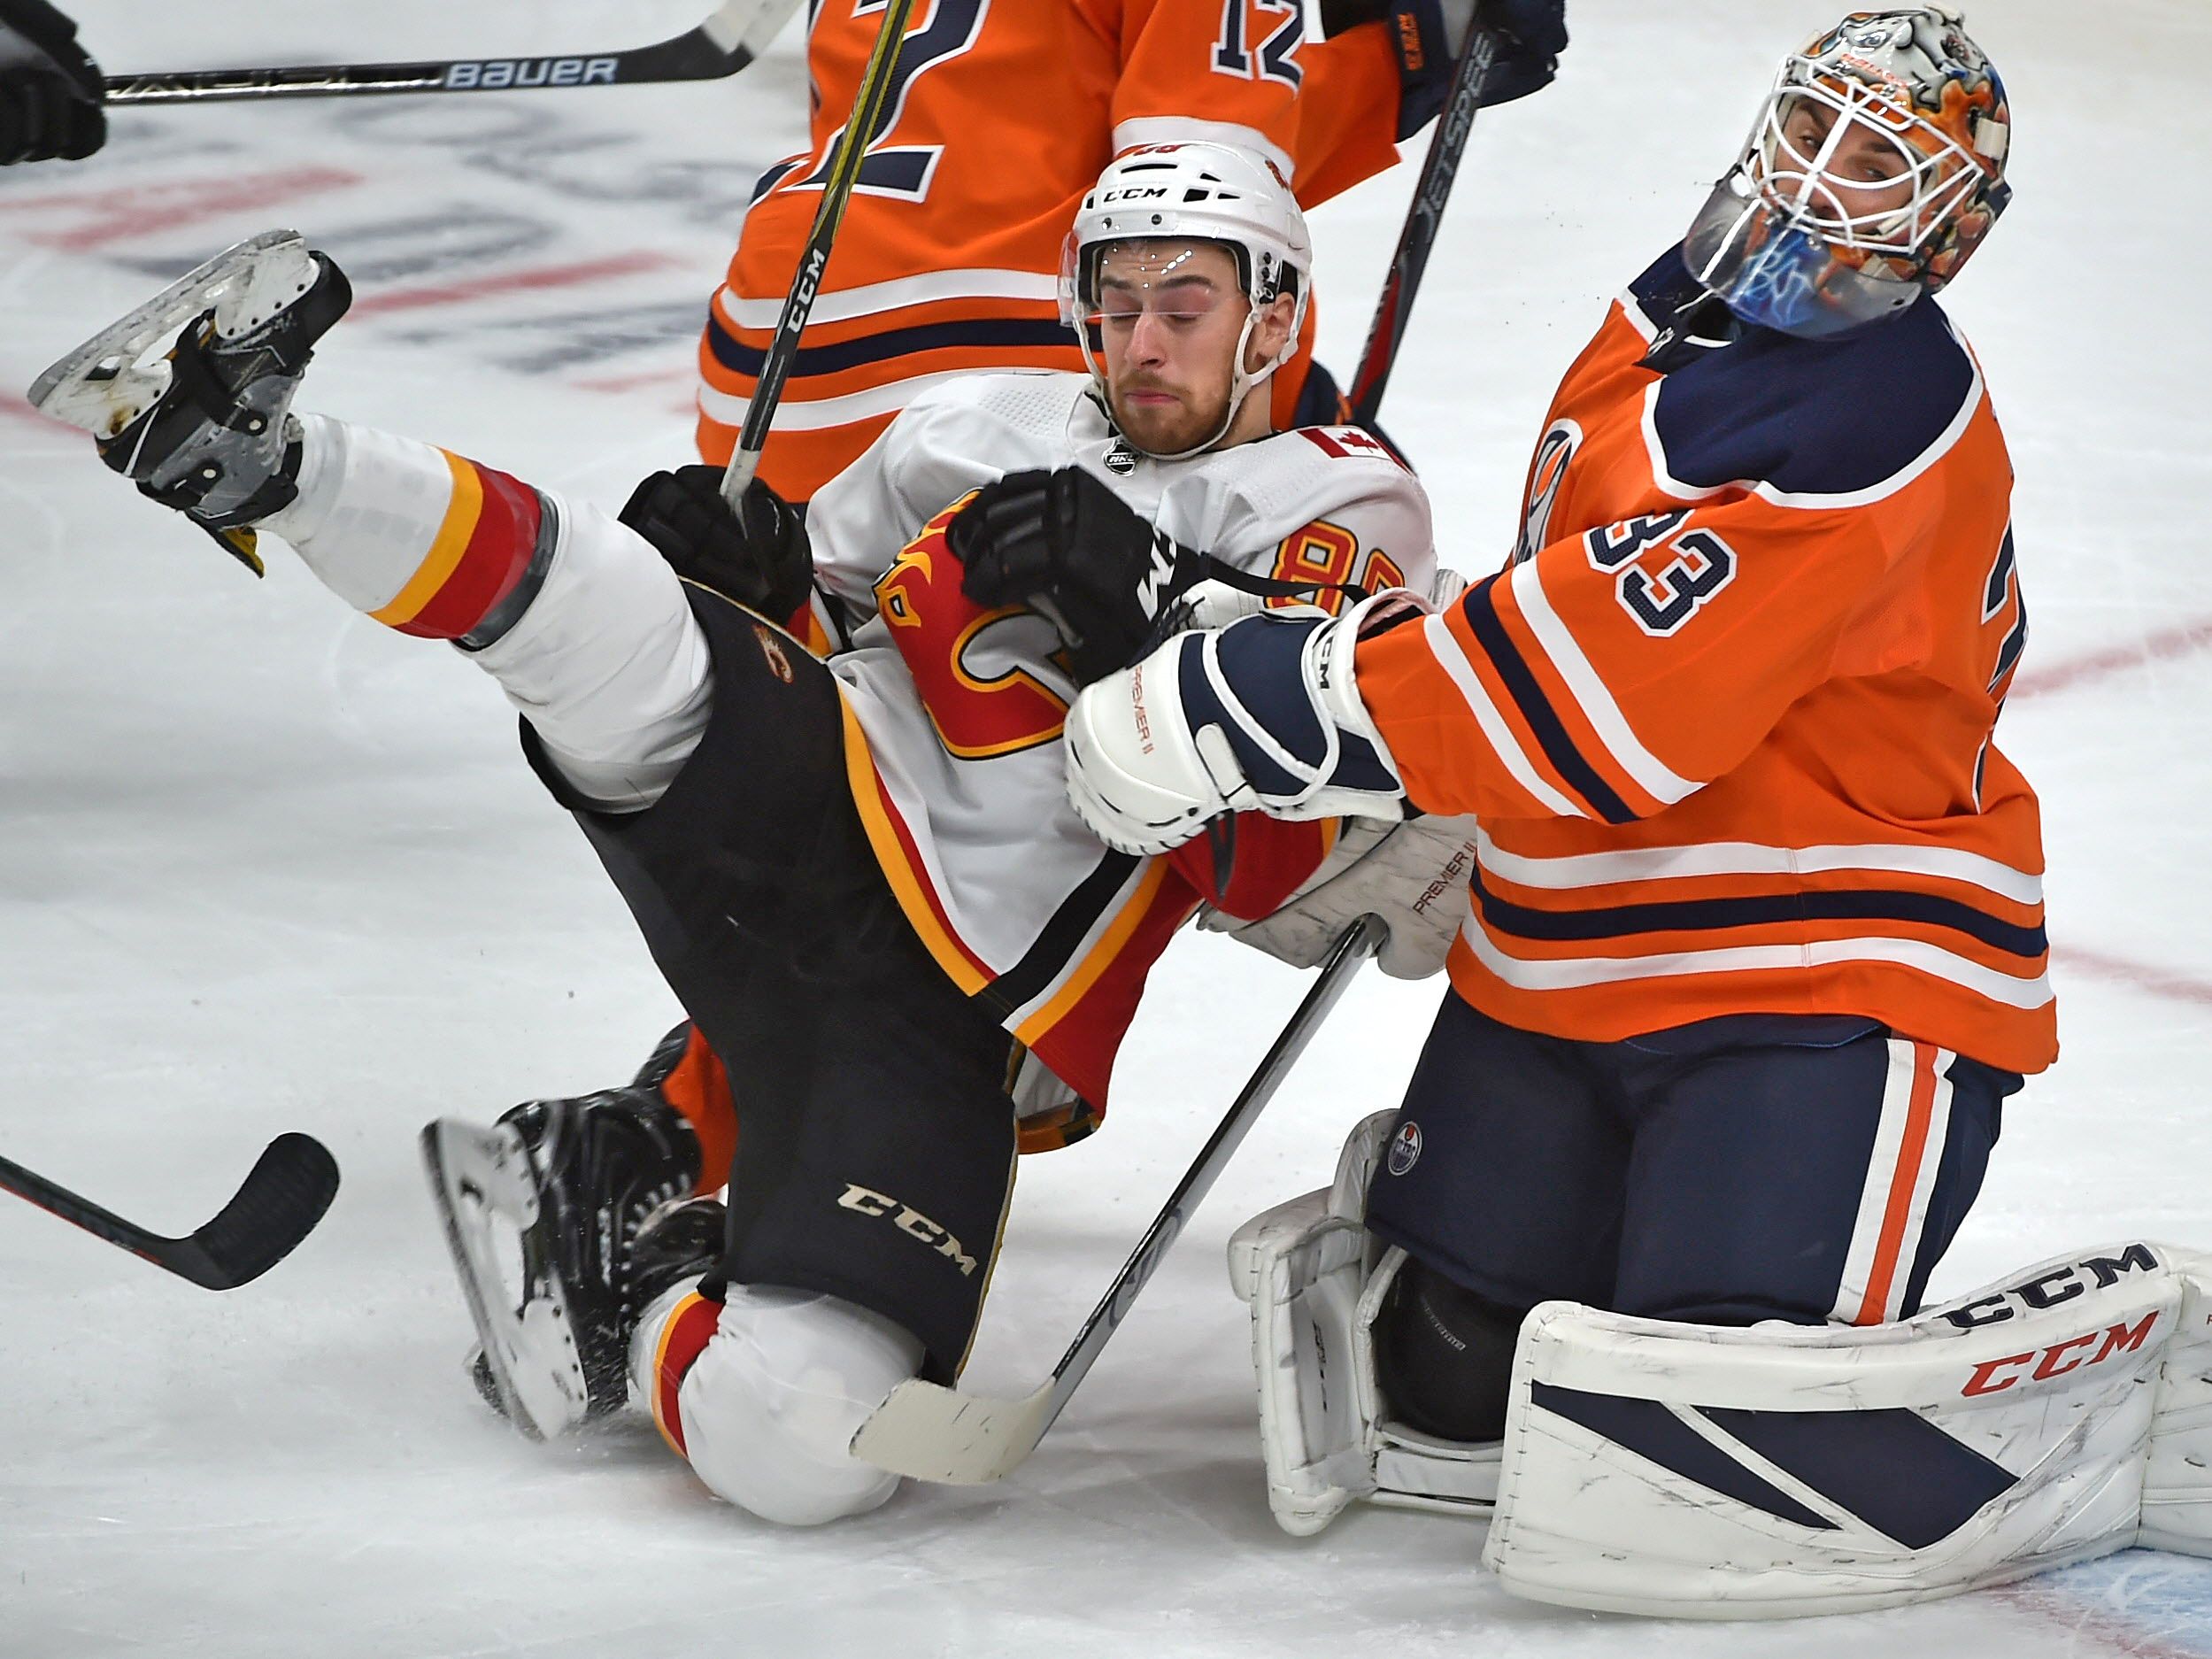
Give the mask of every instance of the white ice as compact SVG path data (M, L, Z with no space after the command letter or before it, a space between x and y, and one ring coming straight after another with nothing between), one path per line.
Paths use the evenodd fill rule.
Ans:
M1751 1628L1665 1627L1552 1611L1503 1596L1476 1567L1477 1528L1369 1510L1306 1542L1277 1532L1262 1500L1242 1311L1226 1288L1221 1246L1245 1215L1325 1179L1345 1127L1395 1098L1438 993L1370 976L1339 1013L1040 1452L1001 1488L911 1490L872 1518L810 1533L777 1532L711 1501L644 1426L550 1448L525 1445L481 1408L460 1374L468 1330L413 1160L418 1124L624 1077L674 1009L582 842L523 769L504 704L465 661L350 615L280 551L259 584L7 396L0 420L0 1152L169 1232L198 1225L276 1132L308 1130L338 1154L346 1185L320 1231L262 1282L212 1296L13 1202L0 1217L0 1655L613 1658L703 1654L1338 1655L1701 1654L2212 1655L2212 1567L2146 1555L1925 1610ZM2200 818L2212 796L2205 275L2212 13L2200 0L1983 0L1972 10L2015 98L2017 207L1952 298L1983 357L2018 464L2018 544L2036 633L2002 738L2045 794L2066 1057L2015 1100L1985 1194L1936 1284L1950 1293L2062 1248L2135 1233L2212 1245L2212 1130L2200 1092L2212 1038L2212 900ZM543 483L617 504L644 471L685 458L691 342L759 167L794 146L805 96L796 38L734 81L698 87L119 113L103 157L0 175L0 386L11 387L216 247L274 223L300 226L351 266L364 299L311 373L306 404L447 444ZM1830 15L1820 0L1573 0L1574 45L1553 91L1481 118L1385 412L1434 493L1448 557L1479 569L1500 558L1545 399L1611 294L1682 229L1734 147L1775 58ZM1043 1376L1297 995L1296 976L1211 939L1177 946L1130 1041L1106 1133L1026 1166L970 1385L1021 1393ZM112 70L628 45L694 22L705 0L81 2L86 37ZM1411 181L1406 167L1320 213L1323 358L1348 369ZM542 286L442 294L526 272Z

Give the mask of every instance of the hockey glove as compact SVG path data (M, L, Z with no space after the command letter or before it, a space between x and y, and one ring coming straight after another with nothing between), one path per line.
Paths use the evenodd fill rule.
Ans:
M1360 633L1419 610L1407 594L1392 592L1362 603L1336 619L1313 609L1265 611L1219 630L1181 633L1134 666L1082 691L1069 712L1065 727L1070 800L1081 819L1108 845L1138 854L1156 854L1190 840L1223 814L1252 808L1290 821L1348 814L1396 821L1404 814L1404 796L1396 767L1359 697L1350 660Z
M1403 143L1437 116L1446 100L1455 63L1468 42L1471 26L1478 24L1498 36L1498 50L1484 84L1479 105L1486 107L1525 96L1551 83L1568 41L1563 0L1322 0L1324 35L1333 35L1362 23L1381 20L1388 26L1401 64L1401 96L1397 138Z
M0 165L54 158L80 159L96 152L105 139L104 83L97 66L77 42L75 23L43 0L0 0Z
M802 510L788 504L756 478L734 512L720 493L724 468L709 465L691 465L654 474L640 483L618 517L655 548L681 576L711 589L781 627L807 602L812 590L813 559Z
M1182 546L1123 503L1106 483L1079 467L1011 474L981 490L949 528L948 543L964 567L962 591L975 604L993 607L1027 604L1050 618L1061 633L1076 682L1086 684L1126 665L1154 640L1164 612L1177 596L1206 574L1206 556Z

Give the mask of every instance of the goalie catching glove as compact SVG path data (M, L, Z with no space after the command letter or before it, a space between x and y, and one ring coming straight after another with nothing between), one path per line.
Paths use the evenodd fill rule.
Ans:
M1395 822L1404 816L1404 796L1397 768L1358 696L1351 659L1360 636L1422 613L1414 596L1396 590L1360 603L1335 619L1310 607L1264 612L1218 630L1180 634L1134 666L1085 688L1071 708L1065 726L1070 799L1078 815L1106 845L1129 853L1156 855L1191 839L1227 812L1253 809L1291 821L1352 814Z

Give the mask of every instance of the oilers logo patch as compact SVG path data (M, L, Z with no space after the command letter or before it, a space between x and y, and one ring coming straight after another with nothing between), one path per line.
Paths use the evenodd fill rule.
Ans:
M1422 1138L1418 1124L1409 1121L1400 1124L1391 1139L1386 1156L1386 1166L1389 1175L1404 1176L1416 1164L1422 1152Z

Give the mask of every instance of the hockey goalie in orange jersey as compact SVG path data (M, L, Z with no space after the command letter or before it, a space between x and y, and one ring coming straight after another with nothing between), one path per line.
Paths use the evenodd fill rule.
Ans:
M934 0L906 35L883 128L871 146L776 418L759 475L785 499L802 501L852 461L917 393L959 374L1006 368L1081 369L1075 341L1059 316L1060 246L1080 197L1109 159L1136 145L1181 138L1230 143L1273 163L1306 208L1391 165L1397 140L1429 117L1452 39L1466 27L1468 0L1330 4L1331 37L1306 39L1303 7L1285 0ZM821 177L883 16L882 0L824 0L810 19L811 148L765 174L700 345L699 452L707 462L726 463L821 196ZM1523 33L1507 37L1490 102L1530 90L1547 80L1562 35L1557 0L1491 0L1484 20ZM1341 418L1333 384L1308 385L1313 321L1308 316L1299 355L1276 380L1276 423ZM1418 57L1421 24L1447 50Z
M2077 1254L2026 1277L2023 1310L2061 1308L2049 1335L1992 1330L1986 1363L2015 1380L1994 1406L1951 1339L2016 1317L2004 1287L1916 1319L1928 1281L1978 1192L2008 1097L2056 1056L2037 797L1993 739L2027 633L2009 508L2012 469L1980 365L1936 301L2007 207L2010 109L2001 81L1948 4L1854 13L1784 60L1747 143L1681 242L1632 282L1559 387L1530 467L1511 560L1441 611L1386 595L1337 616L1278 611L1183 635L1082 693L1066 724L1071 795L1109 845L1157 852L1226 812L1474 814L1473 906L1453 951L1447 995L1401 1103L1354 1130L1331 1189L1255 1216L1232 1243L1232 1271L1252 1308L1270 1500L1287 1530L1312 1532L1354 1498L1497 1510L1484 1557L1510 1589L1572 1605L1703 1617L1823 1611L1940 1595L2159 1536L2209 1553L2212 1507L2152 1494L2165 1457L2201 1489L2202 1416L2179 1414L2160 1454L2158 1343L2193 1344L2178 1371L2203 1375L2202 1317L2119 1311L2127 1272L2212 1276L2212 1260L2143 1245ZM2116 1321L2141 1362L2077 1377ZM1354 1354L1348 1385L1322 1355Z

